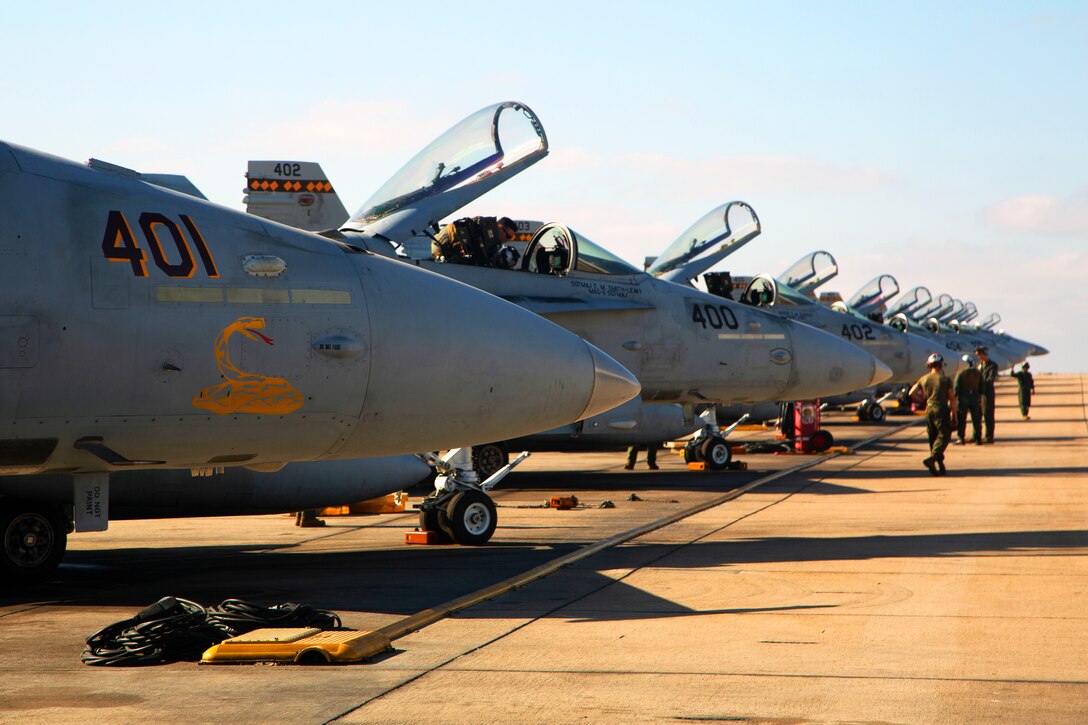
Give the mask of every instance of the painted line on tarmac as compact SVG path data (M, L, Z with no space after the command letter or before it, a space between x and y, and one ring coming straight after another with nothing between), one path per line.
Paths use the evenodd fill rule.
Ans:
M813 467L843 455L840 450L830 454L816 458L756 480L713 499L589 545L510 578L435 607L426 609L385 626L371 633L375 638L385 638L391 641L420 630L457 612L496 597L545 577L562 568L702 512L734 500L751 491L790 475ZM907 429L921 422L916 419L864 440L848 450L852 452Z

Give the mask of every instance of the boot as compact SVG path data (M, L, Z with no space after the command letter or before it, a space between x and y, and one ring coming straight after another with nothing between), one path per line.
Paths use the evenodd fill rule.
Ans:
M939 475L936 468L935 461L934 457L928 457L923 460L923 464L929 471L933 476Z

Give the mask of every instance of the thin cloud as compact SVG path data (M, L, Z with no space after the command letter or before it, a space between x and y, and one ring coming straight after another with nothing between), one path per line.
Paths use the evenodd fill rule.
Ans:
M1066 235L1079 235L1088 234L1088 190L1084 190L1067 198L1045 195L1026 195L1008 198L983 210L983 219L987 224L1000 229L1023 232Z
M743 188L748 193L789 191L794 192L848 191L854 192L891 187L899 183L898 176L871 166L838 166L818 159L786 155L723 155L700 158L692 158L647 154L635 154L623 157L622 162L634 172L642 174L659 182L667 182L671 192L686 195L703 192L708 188Z

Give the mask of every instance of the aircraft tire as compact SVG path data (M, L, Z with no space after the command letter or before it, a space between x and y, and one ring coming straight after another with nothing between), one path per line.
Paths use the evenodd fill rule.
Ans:
M452 540L441 524L441 519L445 516L445 511L441 509L420 509L419 514L419 530L425 531L435 532L439 543L451 543Z
M473 466L481 482L484 481L504 466L509 463L509 453L505 442L497 442L472 446L472 460Z
M819 452L828 450L834 444L834 439L831 433L825 430L818 430L812 434L810 443L814 451Z
M705 441L701 447L701 456L708 469L713 470L723 470L728 468L732 456L731 449L726 440L718 436L712 436Z
M683 454L685 463L689 463L702 462L701 447L688 444L684 447Z
M440 517L440 522L444 530L457 544L469 546L483 545L489 541L495 530L497 523L497 512L493 500L482 492L474 490L466 490L455 495L447 504L444 511L445 515Z
M860 422L865 422L871 420L871 410L872 404L867 400L860 404L857 410L857 417Z
M65 553L67 540L67 522L59 508L7 501L0 512L0 535L2 539L2 557L0 561L0 568L6 576L23 581L31 581L43 578L56 569Z
M875 403L870 406L868 413L868 417L871 421L879 423L885 421L886 413L882 405Z

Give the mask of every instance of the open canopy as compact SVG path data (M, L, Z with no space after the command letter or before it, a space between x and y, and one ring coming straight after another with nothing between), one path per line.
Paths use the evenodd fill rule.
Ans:
M896 279L892 276L887 274L882 274L872 280L858 290L846 303L849 308L866 315L881 312L885 309L885 304L899 293L899 286Z
M716 207L699 219L672 242L647 270L650 274L670 281L684 283L694 278L757 236L761 230L759 219L749 205L740 201L731 201Z
M372 195L350 219L346 228L390 235L390 228L411 227L418 230L437 221L547 155L548 144L544 129L536 115L525 104L509 101L485 107L465 118L436 139L418 153Z
M808 294L837 275L838 271L837 263L831 254L825 251L816 251L800 259L792 265L778 277L784 284L803 294Z
M928 289L923 286L917 286L903 294L889 309L889 314L894 315L898 313L908 313L923 306L928 304L932 299L932 295Z

